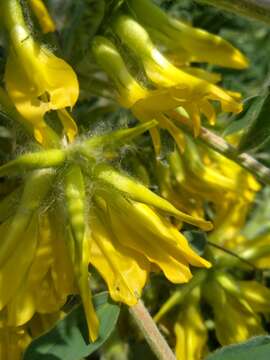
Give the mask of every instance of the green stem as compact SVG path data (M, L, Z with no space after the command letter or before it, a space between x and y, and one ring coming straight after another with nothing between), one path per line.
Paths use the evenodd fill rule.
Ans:
M198 136L198 140L205 144L214 150L228 158L232 160L247 170L255 176L258 180L267 185L270 185L270 169L266 167L250 155L247 153L239 153L235 147L228 143L221 137L201 126L200 134ZM184 132L191 134L193 133L192 129L187 126L182 124L178 124Z
M204 270L200 270L195 273L195 274L190 282L184 285L179 289L175 291L171 297L165 302L158 312L154 317L155 322L157 322L176 305L181 303L185 296L191 292L194 288L202 283L205 279L208 273Z
M228 11L235 13L237 15L243 15L253 19L259 20L268 24L270 24L270 0L195 0L195 1L215 6Z
M244 263L255 270L258 270L256 266L247 260L245 257L241 256L240 256L236 253L219 245L209 241L208 240L207 244L233 257L239 261L243 262Z
M141 300L139 300L137 304L129 309L131 315L142 332L147 342L154 353L159 360L176 360L175 356L170 348L164 338L159 331L158 328Z

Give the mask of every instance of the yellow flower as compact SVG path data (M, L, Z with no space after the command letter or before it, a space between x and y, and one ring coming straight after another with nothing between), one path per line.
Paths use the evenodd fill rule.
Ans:
M264 330L262 326L260 317L258 315L253 309L248 298L241 293L241 287L227 275L223 273L208 281L204 284L203 293L208 303L213 307L214 315L215 327L217 338L221 345L227 345L244 341L255 335L263 334Z
M157 90L149 90L138 83L129 72L120 54L112 42L101 36L95 38L93 45L93 51L97 61L102 68L106 71L113 81L116 87L117 93L117 99L122 106L131 109L136 118L143 122L153 119L155 119L159 122L159 126L168 130L175 140L179 148L183 149L183 133L165 113L176 108L182 104L182 100L175 97L174 88L169 88ZM160 139L157 129L151 129L150 132L157 155L160 153Z
M180 62L206 62L217 65L239 69L247 68L248 61L242 53L221 37L211 34L204 30L195 28L185 23L170 16L163 11L150 0L128 0L129 5L136 18L143 24L154 38L167 48L169 52L173 54L176 59L180 58Z
M185 135L185 148L181 154L177 149L168 155L168 159L169 167L158 163L156 172L162 196L169 200L178 208L190 214L197 215L204 217L205 205L210 205L214 212L213 213L214 230L209 235L209 240L233 248L244 241L241 231L246 221L247 216L256 194L260 190L260 186L253 176L236 164L203 145L197 142L197 140Z
M198 256L189 246L183 235L162 215L161 211L183 220L209 229L210 224L200 219L183 214L163 199L154 194L142 185L106 165L99 165L95 170L94 175L96 182L94 201L90 211L90 226L92 230L89 236L90 246L90 261L102 275L107 283L113 300L125 302L129 305L134 305L140 296L152 264L158 266L169 280L176 283L187 282L191 277L189 265L209 267L209 263Z
M241 253L242 257L250 262L260 269L268 269L270 266L270 238L269 231L265 234L260 235L260 234L252 238L248 238L246 231L245 234L241 237L241 241L238 242L234 248L234 251Z
M40 170L29 178L23 192L21 201L11 218L1 224L2 240L0 262L0 315L5 317L4 327L19 327L25 325L35 313L50 314L58 311L65 303L68 295L79 292L82 298L91 338L95 340L97 336L98 326L94 311L91 305L91 296L88 280L88 263L93 264L105 279L113 299L133 305L137 302L147 279L151 264L157 264L169 280L175 282L186 282L191 278L190 265L209 267L209 263L197 255L189 246L186 239L173 227L167 219L151 206L208 230L212 225L202 219L192 217L181 212L146 188L105 165L97 165L91 177L95 184L95 194L90 208L90 212L84 220L84 225L78 220L81 210L77 201L70 201L74 195L79 198L75 184L71 187L70 177L67 183L67 206L69 213L67 223L64 210L58 201L43 213L41 205L48 191L48 187L55 179L53 173ZM85 233L83 226L92 230ZM130 228L130 218L133 224Z
M49 314L45 314L35 313L33 317L23 326L11 327L3 326L0 319L0 359L7 360L21 360L24 352L27 347L33 339L41 335L45 332L50 330L58 320L59 320L63 317L64 313L60 312Z
M192 276L189 268L189 264L196 266L210 267L209 263L198 256L189 246L184 236L163 216L147 204L131 199L127 200L125 196L109 186L107 190L102 189L102 197L95 198L96 208L91 212L90 223L93 230L91 235L92 251L91 263L101 272L108 284L112 297L116 300L125 302L129 305L134 305L139 297L146 280L147 274L150 270L150 265L154 264L158 266L169 280L175 283L187 282Z
M23 352L28 345L31 341L31 338L23 328L19 328L1 329L0 327L0 358L4 360L21 360L22 358Z
M30 320L35 312L46 314L58 311L65 303L68 295L74 293L73 279L74 277L72 265L68 254L64 236L65 228L63 224L55 212L50 214L50 219L46 216L39 213L35 212L31 219L28 227L18 234L16 250L12 254L7 260L1 262L0 279L1 294L0 305L0 314L5 317L4 326L17 327L22 326ZM8 241L7 231L12 231L12 223L6 222L1 225L1 231L4 243Z
M129 139L156 125L155 120L135 128L120 130L114 133L94 137L62 149L51 149L23 155L1 167L0 172L3 176L27 172L23 185L9 194L0 204L0 231L2 238L0 256L0 318L6 318L3 327L22 327L36 314L51 314L57 312L65 303L68 295L77 294L81 296L89 331L89 338L93 341L98 337L98 320L91 299L88 266L92 264L107 282L112 298L130 305L136 304L153 265L161 269L169 280L176 283L187 282L192 276L189 266L210 267L210 263L199 256L190 248L186 239L169 221L168 216L176 218L180 221L190 223L207 231L212 229L212 224L199 217L191 216L178 210L171 204L151 191L145 186L100 160L102 152L119 142ZM56 191L64 194L58 198L54 197ZM90 195L85 189L92 189Z
M98 332L99 322L92 303L91 296L92 298L91 290L89 286L89 275L88 270L90 250L89 243L87 237L88 229L86 215L86 195L84 177L80 167L74 164L69 166L64 175L65 183L65 192L69 223L67 234L67 241L72 262L74 269L76 283L79 289L85 313L89 331L89 336L92 341L96 340L98 336Z
M56 208L45 213L41 205L47 196L51 181L54 177L52 173L42 171L35 173L28 177L22 192L17 193L9 211L9 216L1 224L0 229L2 240L1 244L0 277L0 287L1 291L0 302L0 331L8 334L10 330L15 332L26 325L33 317L35 313L46 315L56 313L66 302L68 295L78 293L74 285L74 272L65 240L66 224ZM4 349L12 350L12 343L7 343L3 340ZM14 344L15 349L19 344Z
M148 276L149 270L149 264L144 257L124 244L120 243L117 237L121 236L121 229L117 229L115 234L110 225L106 224L107 220L104 215L105 215L100 208L96 207L90 212L89 223L92 230L89 236L90 255L89 258L90 263L97 269L106 282L111 296L114 300L123 302L130 306L135 305L140 297ZM122 238L123 242L129 240ZM97 197L96 201L101 201Z
M43 33L54 32L56 29L54 22L42 0L28 0L31 8L32 8L32 10L36 16L42 29Z
M187 301L182 304L184 308L180 313L174 326L174 329L176 337L176 348L175 350L177 359L199 360L203 358L206 350L207 334L207 330L199 308L200 292L200 288L196 287L188 296Z
M67 107L72 108L77 100L79 92L79 87L76 75L70 66L63 60L55 56L50 50L39 44L34 40L24 20L21 8L17 0L7 0L1 5L3 10L6 24L12 44L6 65L5 76L6 89L20 114L24 117L26 122L30 123L34 128L34 134L37 141L45 145L51 141L48 138L48 126L44 119L44 115L51 110L57 110L61 121L70 141L72 141L77 132L77 128L76 124L65 109Z
M203 273L199 271L195 275L191 282L178 288L163 305L155 317L157 321L176 306L181 306L177 319L171 319L174 324L174 329L176 337L176 352L178 359L201 359L206 352L207 330L205 324L199 309L200 303L208 303L213 309L215 333L219 342L223 346L248 340L250 337L265 333L259 313L268 314L270 311L269 301L270 293L269 289L256 281L240 281L236 280L226 272L226 269L220 267L220 263L216 263L211 270Z
M29 122L19 113L11 99L8 95L6 91L1 87L0 88L0 103L1 111L5 114L6 114L8 118L14 121L14 120L21 124L29 134L35 134L35 124L33 124ZM48 145L57 144L59 141L58 137L54 131L54 130L47 126L43 128L44 135L44 139L46 143L45 145Z
M194 129L195 135L198 135L200 128L200 118L201 113L205 115L210 124L214 124L216 116L214 108L210 101L215 100L221 103L223 111L239 113L242 109L242 105L238 102L239 94L234 94L224 91L219 87L201 78L192 75L182 70L177 68L164 57L153 44L148 34L140 24L130 17L126 16L118 16L113 24L113 29L120 38L136 55L143 65L149 79L159 88L171 88L171 96L186 112L194 125Z
M260 313L266 313L266 314L270 312L270 289L256 281L239 281L239 284L240 290L243 295L245 299L249 304L253 310L254 311Z
M183 187L177 185L177 181L182 182L183 178L178 179L183 175L185 177L184 171L181 160L181 158L179 162L179 155L177 151L175 151L168 156L169 166L164 164L160 161L156 161L156 174L159 186L159 191L162 197L166 198L170 202L178 209L192 215L196 217L204 217L204 213L203 202L199 197L193 194ZM177 174L178 180L174 178L175 171ZM172 172L172 167L174 169Z
M140 183L131 178L126 175L122 174L106 164L100 164L95 167L94 172L94 176L100 181L110 187L114 187L117 192L112 192L112 197L115 201L119 199L116 195L119 191L135 201L137 201L154 207L161 211L177 218L182 221L195 225L206 231L212 230L212 226L211 222L203 220L203 219L190 216L178 210L166 200L157 195Z

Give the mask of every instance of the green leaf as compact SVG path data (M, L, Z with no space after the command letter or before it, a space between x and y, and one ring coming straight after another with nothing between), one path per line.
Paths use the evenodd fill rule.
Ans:
M270 233L270 187L266 186L259 194L256 199L256 205L251 213L247 222L242 230L242 234L247 240L251 240L263 237Z
M120 311L120 307L115 303L110 300L107 292L101 293L93 297L94 304L96 308L98 317L100 322L99 336L96 342L92 343L88 343L88 334L87 325L82 305L77 307L66 316L63 320L59 321L53 329L47 333L33 341L26 350L23 360L80 360L97 350L109 337L116 325Z
M270 94L268 89L264 94L255 98L254 99L245 115L246 119L249 125L246 131L242 137L238 148L240 152L249 151L257 151L265 145L270 139L270 124L269 120L270 104Z
M246 342L240 344L228 346L224 347L207 357L206 360L255 360L253 359L260 360L269 360L270 356L270 336L260 336L252 339Z
M189 243L189 244L199 255L203 255L205 248L207 244L207 236L204 232L196 230L191 230L189 231L184 231L184 235L187 239Z
M91 40L98 30L104 16L105 8L105 0L73 0L65 13L66 14L65 25L62 34L62 47L65 55L72 64L79 62L87 55L88 57L89 45Z
M254 116L249 110L258 99L258 96L255 96L247 98L243 101L243 109L241 113L236 114L232 115L231 119L229 123L226 127L223 133L223 136L227 136L235 133L242 130L243 129L247 128L247 127L252 119L252 115Z

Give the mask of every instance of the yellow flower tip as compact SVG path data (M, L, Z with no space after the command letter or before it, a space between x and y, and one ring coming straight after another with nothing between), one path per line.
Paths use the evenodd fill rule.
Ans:
M120 301L130 306L135 305L140 297L146 282L149 270L149 263L144 256L128 246L129 239L133 235L126 232L118 213L113 209L106 208L106 213L98 207L92 207L91 211L90 224L92 231L90 241L90 262L98 271L107 283L111 297L116 301ZM106 206L102 198L95 198L100 207Z
M179 68L185 72L190 74L191 75L198 77L211 83L215 84L221 81L222 79L222 78L221 74L212 72L209 72L203 69L189 66L179 66L172 61L171 61L174 65L175 66Z
M94 342L98 339L99 333L99 324L98 320L94 323L93 324L93 319L91 319L91 322L89 326L88 324L89 334L89 340L93 342Z
M204 220L200 218L194 218L194 223L197 223L197 226L201 228L201 229L205 231L209 231L213 230L214 226L212 222Z
M178 24L179 30L182 28L185 38L183 47L190 52L191 59L194 61L199 61L206 62L220 66L242 70L249 66L249 61L245 55L226 40L225 40L219 36L211 34L206 31L199 29L194 28L190 26L184 24L179 21L173 21Z
M57 113L59 118L67 135L69 142L73 142L78 132L78 128L76 122L68 112L66 109L61 109L57 111Z
M201 266L202 266L208 269L212 267L212 264L208 261L203 258L200 258L201 262Z
M200 115L196 116L198 117L192 119L193 121L193 128L194 136L196 139L200 135L201 129L201 124Z
M139 22L150 29L152 37L164 45L168 52L173 56L185 62L207 62L211 64L238 69L245 69L248 65L248 60L242 53L228 42L219 36L211 34L204 30L195 28L166 14L160 7L154 4L152 0L129 0L129 4ZM151 14L150 18L147 14Z
M238 50L236 48L231 58L233 66L232 67L236 69L242 70L248 68L250 64L249 59L242 53Z
M113 81L117 91L118 95L118 101L122 106L126 108L130 108L140 99L146 96L147 92L133 77L129 72L123 59L121 55L116 47L111 41L104 37L100 36L96 36L92 44L92 50L96 60L100 67L105 71L109 78Z
M133 49L136 53L140 53L140 57L149 56L153 50L154 47L148 34L144 27L142 26L130 16L120 15L115 20L112 25L115 32L128 44L132 44Z
M44 136L44 132L42 127L36 127L34 130L34 136L37 141L41 144L45 144L46 142L46 137Z
M206 353L207 343L207 329L205 325L204 320L201 314L199 305L200 299L200 290L197 286L189 295L188 298L184 301L183 308L179 314L176 322L174 326L174 330L176 337L176 346L175 350L177 359L199 360L205 357Z
M34 137L38 143L42 145L44 148L57 147L59 144L59 139L58 135L54 132L54 130L47 125L43 119L36 119L36 124L37 125L33 126L32 130Z
M41 28L44 34L45 33L53 32L57 29L56 28L55 24L42 0L29 0L30 6L31 8L38 20Z
M132 18L125 16L119 16L114 24L114 29L123 42L130 48L136 51L136 55L139 57L143 64L148 78L158 87L160 91L153 91L147 98L137 102L134 106L134 112L140 119L140 115L149 116L149 113L169 111L181 106L185 109L194 125L194 135L198 137L201 125L201 113L205 114L211 124L215 123L216 117L214 109L208 100L216 100L221 102L223 111L239 113L242 109L242 105L238 101L237 95L232 93L232 96L217 86L204 79L209 77L208 73L197 71L196 77L196 71L186 72L177 68L165 58L162 54L153 44L148 34L143 27ZM213 41L221 41L222 39L215 40L209 35ZM203 34L199 32L203 38L207 35Z

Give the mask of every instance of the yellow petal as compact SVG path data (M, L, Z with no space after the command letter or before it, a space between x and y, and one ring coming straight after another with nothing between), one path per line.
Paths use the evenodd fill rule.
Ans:
M11 328L9 329L5 328L0 330L0 359L7 360L21 360L22 358L23 352L32 340L25 329L19 328Z
M111 296L114 300L123 302L130 306L135 305L140 297L148 275L149 265L144 256L139 254L131 249L122 245L117 241L116 236L118 234L113 234L109 228L104 223L101 218L98 217L97 213L92 213L90 220L90 226L92 230L92 234L89 238L90 248L90 261L103 277L108 285Z
M123 245L125 245L138 252L143 256L144 256L152 263L157 265L163 272L166 277L173 283L181 283L189 281L192 276L186 259L182 255L176 254L169 250L165 240L147 233L143 234L127 224L123 223L123 217L115 216L113 212L111 214L111 219L113 226L114 232L117 232L119 242ZM136 222L138 227L142 225ZM176 245L174 249L177 249Z
M206 347L207 343L207 329L204 323L202 316L200 312L199 305L197 301L194 302L192 298L192 294L190 294L189 301L184 304L184 308L180 313L178 317L177 321L174 326L174 330L176 335L176 348L175 350L177 359L199 360L202 359L205 354ZM199 289L195 289L196 291Z
M129 4L134 12L139 21L162 34L166 40L165 45L173 52L177 54L177 49L181 54L182 48L187 55L189 55L189 61L206 62L226 67L230 67L238 69L242 69L248 67L248 61L244 55L227 41L219 36L210 33L204 30L195 28L168 15L150 0L128 0ZM156 39L161 39L158 35ZM151 13L151 17L147 16Z
M168 221L160 216L146 205L139 203L131 203L124 200L121 207L114 209L110 207L110 215L112 224L114 231L117 235L119 242L143 254L153 263L157 264L163 271L170 281L177 283L186 282L192 277L189 269L189 263L198 266L203 266L210 267L209 263L197 255L193 251L188 245L187 241ZM126 222L126 214L128 214L128 218L133 220L130 222Z
M257 312L266 313L270 312L270 289L265 286L261 284L256 281L240 281L239 284L241 292L246 300L252 308L253 310Z
M79 89L77 77L71 67L63 60L57 57L44 48L37 47L35 57L35 68L32 68L33 73L30 77L21 65L20 60L11 50L7 63L5 73L5 81L7 90L10 97L14 103L19 113L30 123L34 126L36 139L43 144L46 143L49 130L47 125L43 119L45 113L51 110L58 110L67 107L73 107L78 97ZM31 67L31 64L25 64L27 65ZM74 132L74 125L72 129Z
M65 196L68 218L67 239L71 258L74 266L75 280L79 290L85 313L89 331L89 336L92 341L96 340L98 336L99 323L92 301L92 296L89 284L89 275L88 271L89 259L89 245L87 235L88 229L86 223L86 194L84 177L80 167L73 163L67 170L65 174Z
M50 223L53 230L51 234L52 238L51 242L53 258L53 261L51 265L51 274L56 291L63 297L66 299L67 295L74 294L76 291L74 283L74 271L71 259L68 250L65 237L66 233L66 229L65 218L63 210L61 205L57 204L49 215L50 217Z
M211 83L215 84L221 81L221 75L217 73L212 73L205 70L201 68L197 68L189 66L183 67L182 65L181 70L182 70L194 76L198 77Z
M21 326L31 319L36 310L36 302L37 296L42 296L40 291L41 287L41 282L52 262L51 236L47 217L44 216L38 220L43 223L38 231L38 239L37 248L34 259L28 271L28 273L18 290L8 305L7 314L8 314L7 323L10 326ZM44 302L47 302L47 297L44 297Z
M20 234L20 238L18 240L16 248L5 263L1 266L0 271L0 311L9 302L24 281L31 264L34 258L36 250L37 242L37 215L34 215L24 233Z
M96 167L95 171L95 175L98 179L103 181L109 185L110 187L113 186L121 192L125 192L129 197L133 199L155 207L160 210L165 212L179 219L188 223L193 224L205 230L211 230L212 226L210 222L203 219L193 217L178 210L174 206L164 199L160 197L151 191L142 184L115 170L111 167L104 164L101 164ZM114 196L114 191L111 191L111 196ZM116 197L115 202L117 199L121 200L121 197Z
M255 335L263 334L264 332L260 319L251 309L249 310L235 297L227 293L215 282L209 282L204 286L208 293L207 300L213 307L214 311L217 338L221 345L227 345L244 341Z
M77 125L75 121L72 117L68 112L67 110L63 109L57 111L59 117L61 121L70 142L72 142L73 141L78 131Z

